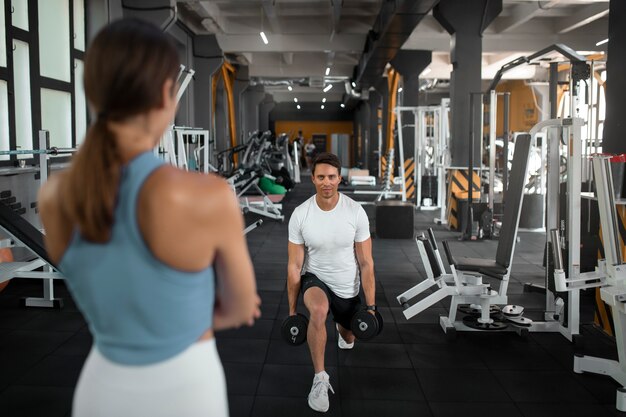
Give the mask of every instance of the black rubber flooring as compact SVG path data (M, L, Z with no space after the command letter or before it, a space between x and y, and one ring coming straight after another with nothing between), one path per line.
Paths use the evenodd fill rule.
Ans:
M616 383L609 378L591 374L577 375L572 370L574 346L559 334L531 334L524 339L514 333L458 333L456 340L448 341L438 323L438 315L447 313L448 299L407 321L395 300L395 296L423 280L424 274L414 240L384 240L375 238L373 242L377 289L377 301L385 322L383 334L369 342L358 342L352 351L339 351L331 323L325 361L336 394L331 394L329 416L420 416L540 417L544 416L593 417L622 415L614 410ZM287 222L268 221L248 235L249 249L254 262L259 292L263 301L263 316L253 327L217 333L217 342L227 378L231 416L299 416L319 415L308 408L306 399L312 382L313 370L306 344L293 349L280 340L280 323L288 311L286 290ZM91 338L85 323L62 282L56 283L56 294L66 301L62 311L19 308L20 297L41 295L41 283L27 280L14 280L0 296L0 417L70 417L73 391L82 365L91 345ZM543 283L542 255L544 234L520 232L509 290L510 302L526 306L528 317L540 318L544 299L541 294L522 292L525 282ZM584 354L617 358L615 343L593 327L593 293L582 295ZM497 241L453 242L454 255L494 257ZM458 238L458 234L433 224L434 212L417 212L416 228L419 232L433 226L438 240ZM294 207L314 193L311 185L300 185L283 201L287 220ZM375 224L373 207L366 206L371 225Z

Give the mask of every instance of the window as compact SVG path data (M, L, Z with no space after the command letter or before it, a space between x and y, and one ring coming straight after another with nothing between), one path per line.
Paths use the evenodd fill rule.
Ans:
M76 110L75 115L75 123L76 143L77 147L84 139L87 128L87 107L83 83L84 63L80 60L76 59L74 62L74 88L75 106Z
M73 0L73 22L74 26L73 28L74 48L81 51L85 51L85 21L84 0Z
M9 135L9 115L7 110L8 108L8 95L7 82L3 80L0 80L0 109L6 109L0 112L0 150L10 150ZM8 160L10 156L6 155L0 156L0 160Z
M43 88L41 90L41 129L49 131L50 147L68 148L72 147L72 130L71 93Z
M20 29L27 31L29 30L28 13L28 0L11 0L12 20L12 25Z
M3 28L0 31L0 67L7 67L6 41L6 37L5 28L6 26L5 21L5 17L4 2L0 0L0 28ZM2 107L5 108L7 107Z
M39 24L39 46L40 68L41 75L47 77L67 82L71 82L70 73L70 31L69 0L38 0Z
M31 99L30 71L29 52L29 45L25 42L14 40L13 63L15 108L20 110L15 112L16 136L16 149L33 149L33 129ZM28 155L23 155L22 157L28 157Z
M0 0L0 150L29 150L39 147L37 131L44 129L50 132L50 146L73 147L82 140L87 127L87 112L82 80L85 43L85 0ZM32 159L34 155L0 156L0 165L9 166L14 164L16 159Z

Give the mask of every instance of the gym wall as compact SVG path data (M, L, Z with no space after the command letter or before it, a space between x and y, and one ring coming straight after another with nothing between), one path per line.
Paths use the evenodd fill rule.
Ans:
M500 83L496 88L496 92L510 92L510 129L512 132L521 131L528 132L540 119L540 111L535 104L531 87L524 84L524 80L508 80ZM503 133L503 100L499 98L497 109L497 121L496 134L500 137ZM539 95L536 100L540 100ZM550 109L543 109L548 111Z
M277 135L283 133L288 133L292 140L297 134L299 130L302 130L306 143L315 135L321 134L327 137L326 145L327 149L330 149L331 134L335 133L340 134L346 134L350 135L351 147L354 136L354 125L352 121L275 121L275 132Z

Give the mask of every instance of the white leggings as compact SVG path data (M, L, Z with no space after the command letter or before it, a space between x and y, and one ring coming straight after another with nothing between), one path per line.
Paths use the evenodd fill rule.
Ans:
M165 361L145 366L131 366L114 363L102 356L94 345L91 350L82 370L76 389L73 402L73 417L118 417L125 416L140 417L144 416L157 417L174 416L199 417L228 416L228 404L224 374L214 339L197 342L178 355Z

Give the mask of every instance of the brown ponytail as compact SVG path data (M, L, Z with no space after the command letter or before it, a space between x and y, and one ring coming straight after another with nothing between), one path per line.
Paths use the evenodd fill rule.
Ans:
M123 19L108 25L96 37L86 53L84 80L86 96L91 106L99 115L94 124L89 128L83 144L75 155L63 183L63 212L66 220L77 226L83 238L96 243L103 243L109 240L120 179L121 163L114 134L108 125L109 121L122 122L126 119L156 108L162 104L161 89L167 79L175 79L179 66L178 54L171 40L154 25L137 19Z
M99 119L89 129L84 143L74 157L67 176L64 199L66 216L79 226L82 236L87 240L100 243L106 242L110 237L110 229L113 222L113 216L120 174L120 163L113 134L107 125L105 120Z

